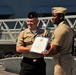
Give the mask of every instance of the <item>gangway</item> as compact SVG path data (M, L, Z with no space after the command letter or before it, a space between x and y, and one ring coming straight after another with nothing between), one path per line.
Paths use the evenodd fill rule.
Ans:
M26 25L27 19L28 18L19 18L17 19L6 19L0 20L0 52L2 50L3 52L3 50L7 51L5 50L10 51L11 49L11 51L15 50L15 47L19 33L23 30L27 28L27 23ZM37 24L40 28L41 26L42 25L44 21L42 20L46 20L47 21L46 26L46 28L50 34L51 34L56 27L56 25L52 25L51 21L51 17L39 17L38 20L38 24ZM72 29L74 29L75 34L76 32L76 15L69 15L65 16L65 19L68 24L69 24ZM74 44L76 47L76 37L75 40Z
M0 20L0 44L16 44L17 38L21 30L25 29L26 27L27 29L26 20L27 22L27 18L21 18L19 19L10 19ZM70 26L70 27L74 29L75 32L76 30L76 15L72 15L68 16L65 16L66 23L67 22ZM51 33L55 28L56 27L52 25L51 21L51 17L40 17L42 18L37 18L39 19L38 24L38 26L42 26L40 25L42 24L44 19L48 20L47 21L47 25L46 23L47 26L47 29L50 30L51 30Z

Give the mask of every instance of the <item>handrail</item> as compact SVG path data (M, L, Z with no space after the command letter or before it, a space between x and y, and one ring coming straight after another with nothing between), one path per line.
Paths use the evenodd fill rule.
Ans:
M17 19L6 19L0 20L0 44L3 43L7 43L5 42L9 43L8 39L9 40L13 42L11 43L16 43L18 35L19 35L20 31L26 28L27 28L26 21L27 23L27 18L19 18ZM55 25L52 25L51 21L51 17L42 17L38 18L38 26L41 26L43 24L43 20L46 19L47 21L46 25L48 30L52 30L49 32L52 33L55 28ZM76 15L67 15L69 16L65 16L65 19L66 21L70 26L71 27L75 30L73 31L76 31Z

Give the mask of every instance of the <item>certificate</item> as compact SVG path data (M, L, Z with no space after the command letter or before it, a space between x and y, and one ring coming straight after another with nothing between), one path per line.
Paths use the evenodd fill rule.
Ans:
M45 50L46 50L47 45L49 40L49 38L43 37L36 37L31 49L30 52L40 53Z

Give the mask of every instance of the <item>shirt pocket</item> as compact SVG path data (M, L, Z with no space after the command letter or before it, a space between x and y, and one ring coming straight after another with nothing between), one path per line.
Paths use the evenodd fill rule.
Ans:
M34 37L32 36L28 36L24 37L24 45L27 45L25 46L33 44L34 40Z

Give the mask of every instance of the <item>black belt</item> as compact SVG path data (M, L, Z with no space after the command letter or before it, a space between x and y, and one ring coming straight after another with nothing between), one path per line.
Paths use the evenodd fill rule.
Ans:
M41 62L39 61L44 61L44 58L43 57L39 58L33 58L23 57L23 62L31 62L29 63L35 62L39 62L37 61Z

